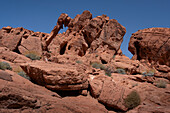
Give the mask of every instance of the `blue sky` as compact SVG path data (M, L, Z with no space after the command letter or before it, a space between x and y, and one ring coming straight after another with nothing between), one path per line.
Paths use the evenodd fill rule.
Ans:
M132 33L136 32L138 30L146 28L157 27L166 27L170 28L170 0L0 0L0 28L6 26L19 27L23 27L30 30L43 32L50 33L53 28L56 24L57 20L61 13L67 13L73 19L77 14L81 14L84 10L88 10L92 13L94 17L105 14L111 18L109 19L115 19L126 28L126 33L124 37L124 40L121 46L123 53L127 56L131 58L132 54L128 50L128 44ZM62 32L67 29L64 29Z

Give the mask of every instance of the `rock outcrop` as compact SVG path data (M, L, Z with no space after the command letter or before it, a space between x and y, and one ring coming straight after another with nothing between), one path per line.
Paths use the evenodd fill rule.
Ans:
M154 62L156 64L165 65L170 66L170 51L170 28L147 28L149 29L140 30L135 33L132 34L129 45L129 51L134 55L133 58L134 59L138 60L142 60L142 59L146 60L151 63Z
M20 76L13 72L5 70L7 71L3 72L6 73L11 76L11 77L13 81L10 81L6 79L1 79L1 71L0 74L0 112L3 113L14 112L12 113L21 112L26 113L31 112L33 113L38 112L47 113L45 112L51 113L55 113L56 111L62 113L69 113L78 112L85 113L83 112L91 113L89 112L98 113L107 113L108 111L104 106L96 101L96 100L89 96L85 96L69 97L62 98L56 93L46 89L46 88L37 85Z
M62 13L58 19L57 24L51 32L49 36L47 37L43 37L42 41L44 42L42 42L43 50L47 50L47 48L48 46L58 33L60 30L61 29L63 29L63 24L66 28L71 20L71 18L66 14Z
M51 43L48 48L54 55L72 54L73 55L83 56L87 54L97 53L101 54L105 53L105 55L109 54L113 54L113 55L117 53L123 40L123 37L126 31L124 27L117 22L117 21L113 19L109 20L110 19L106 15L98 16L94 18L92 18L92 14L88 11L84 11L81 15L78 15L68 23L68 29L66 33L60 34L55 37ZM59 25L57 23L57 25L54 29Z
M149 70L149 68L141 63L137 60L131 60L127 57L123 55L116 55L111 61L109 65L117 69L118 68L120 68L126 70L126 73L129 74L141 74L147 70Z
M7 26L9 27L3 27L0 31L0 46L2 47L6 47L10 50L15 52L20 53L24 55L31 53L35 53L40 56L42 55L42 46L41 42L42 38L44 38L48 36L48 34L46 33L37 32L33 32L33 31L22 28L23 27L14 28Z
M2 59L8 61L12 63L16 63L20 64L21 63L25 63L31 61L30 59L22 55L18 54L15 52L9 50L8 48L4 47L0 47L0 59Z
M21 65L22 68L28 75L33 81L40 85L42 85L49 89L56 91L61 90L65 91L76 90L80 90L87 89L88 87L87 75L84 71L83 68L80 68L73 65L67 65L52 63L46 63L42 61L37 61L37 62L22 64Z
M112 74L111 77L109 77L102 75L98 75L92 79L90 81L90 89L93 97L95 97L99 102L103 103L109 108L115 109L119 111L127 111L128 107L126 106L125 99L129 93L130 94L133 91L137 91L140 96L140 100L140 105L133 110L130 110L129 113L137 112L141 112L140 110L141 108L143 112L151 111L152 112L158 111L160 112L161 111L165 113L170 110L168 107L170 104L168 101L169 101L169 94L170 90L168 88L170 87L168 83L168 85L166 89L160 89L158 92L158 88L151 84L146 82L144 84L141 80L141 82L132 80L133 76L123 75L123 76L119 74ZM146 110L143 108L147 108L147 106L152 106L153 109L146 109ZM139 98L135 98L138 99L139 99Z
M24 36L24 33L23 28L13 28L9 26L7 27L3 27L0 31L0 44L1 48L3 46L8 48L13 51L17 50L17 48L21 40L22 36L23 34Z

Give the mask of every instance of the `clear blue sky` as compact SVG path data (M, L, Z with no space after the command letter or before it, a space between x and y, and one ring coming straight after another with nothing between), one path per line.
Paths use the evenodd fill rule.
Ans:
M153 27L166 27L170 28L170 0L0 0L0 28L6 26L19 27L23 27L30 30L43 32L50 33L53 28L56 24L57 20L61 13L67 13L73 19L77 14L81 14L84 10L88 10L92 13L94 17L105 14L111 18L109 19L115 19L126 28L126 33L124 37L124 40L121 46L123 53L127 56L131 58L132 56L128 49L128 45L130 38L131 34L135 32L140 29L148 28Z

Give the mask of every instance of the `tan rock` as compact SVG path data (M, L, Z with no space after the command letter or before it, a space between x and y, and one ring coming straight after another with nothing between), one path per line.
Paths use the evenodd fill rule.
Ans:
M170 110L170 108L168 107L155 106L149 105L145 106L147 105L140 105L140 106L133 110L128 111L127 113L155 113L153 112L162 113L168 113Z
M157 65L156 69L159 71L166 73L170 72L170 67L166 65Z
M66 14L62 13L58 19L57 24L51 32L49 36L47 37L43 37L42 40L43 40L42 47L43 45L43 50L46 50L49 45L53 39L54 39L57 34L58 34L59 30L63 28L63 23L65 27L68 26L68 25L71 20L71 18Z
M85 11L80 15L78 15L73 19L72 19L68 25L68 31L76 31L76 32L82 29L90 20L91 18L92 20L92 14L88 11L87 10ZM67 31L66 32L67 34Z
M5 27L4 27L1 29L7 30L11 30L13 28L9 26Z
M44 39L47 38L48 34L47 33L35 32L25 29L21 27L15 28L13 28L9 26L8 27L4 27L1 29L0 30L0 46L2 47L6 47L10 49L11 51L15 51L18 52L18 46L20 45L21 41L28 38L29 37L39 37L40 41L37 43L39 47L39 43L41 43L41 39L44 38ZM35 45L36 47L36 44L32 44L33 46ZM32 41L34 42L33 39Z
M98 75L99 76L95 76L94 78L89 81L90 85L90 90L93 97L98 98L99 97L102 90L103 86L105 80L111 80L111 78L106 76Z
M90 85L91 91L90 89L92 96L93 96L98 99L98 101L102 103L106 106L110 108L114 109L118 111L126 111L127 109L129 113L138 112L140 111L140 108L141 106L144 111L143 107L147 107L151 106L154 108L158 108L156 107L163 109L163 108L166 109L162 111L167 111L170 103L168 102L169 98L168 100L170 90L169 89L170 85L168 85L168 83L166 88L158 88L153 85L153 84L145 82L135 79L132 80L131 78L135 77L132 75L124 75L112 73L112 77L108 77L109 78L111 79L106 79L107 77L103 76L94 77L94 79L90 81ZM140 105L132 110L128 110L129 109L125 107L124 100L131 91L136 91L140 96L141 103L140 104ZM146 112L151 110L147 109L146 109L145 113ZM154 109L150 111L155 111L157 109Z

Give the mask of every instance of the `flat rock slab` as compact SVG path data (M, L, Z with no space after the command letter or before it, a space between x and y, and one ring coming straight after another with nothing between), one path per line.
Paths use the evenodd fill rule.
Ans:
M48 89L55 90L76 90L87 89L88 87L87 73L86 75L84 71L84 70L79 67L77 67L74 65L68 65L52 63L48 63L41 61L38 61L29 63L21 64L21 67L34 82L40 85L46 86Z
M0 79L8 81L13 81L12 78L10 74L2 70L0 70Z

